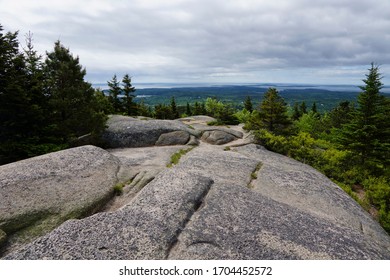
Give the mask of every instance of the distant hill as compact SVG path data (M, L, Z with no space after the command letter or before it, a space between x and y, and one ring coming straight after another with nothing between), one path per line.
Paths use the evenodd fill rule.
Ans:
M255 105L259 104L265 91L271 87L276 87L288 104L292 107L296 101L300 103L304 101L309 108L316 101L318 110L324 112L332 109L341 102L346 100L355 102L360 89L356 86L348 85L328 85L324 86L318 85L273 84L247 85L205 85L187 84L183 85L177 84L140 84L135 93L137 102L142 100L146 105L153 106L160 103L169 104L171 97L175 97L176 103L180 106L184 106L187 102L193 104L196 102L203 102L209 97L213 97L232 104L237 108L241 107L246 96L250 96ZM390 88L387 87L382 90L385 94L390 96ZM102 90L108 95L108 89Z

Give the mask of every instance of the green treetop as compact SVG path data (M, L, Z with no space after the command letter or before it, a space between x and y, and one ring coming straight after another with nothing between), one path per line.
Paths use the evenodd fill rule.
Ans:
M389 99L382 95L380 91L383 86L381 79L382 78L378 67L372 63L368 73L363 81L365 85L360 87L362 91L358 96L357 107L350 116L350 122L346 124L342 127L340 141L345 148L351 151L361 166L365 168L374 169L389 163L390 157L390 104Z
M283 98L279 95L277 90L274 88L270 88L265 94L263 99L260 105L258 115L260 122L260 128L264 128L271 132L278 134L284 134L288 128L291 124L291 120L289 118L287 114L287 105Z

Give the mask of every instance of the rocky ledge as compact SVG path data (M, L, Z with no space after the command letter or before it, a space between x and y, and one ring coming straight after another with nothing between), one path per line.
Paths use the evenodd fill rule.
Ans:
M0 240L2 244L2 258L7 259L390 259L390 236L358 204L336 185L313 168L245 141L247 137L239 127L211 129L211 131L225 131L236 138L223 146L210 144L202 135L208 130L198 119L173 121L176 130L160 130L152 137L155 141L151 147L135 148L123 147L107 151L91 146L85 146L14 163L0 167ZM200 143L197 147L183 146L155 146L160 135L185 130ZM171 155L180 151L182 155L178 164L168 167ZM133 142L124 136L135 129L126 130L122 135L119 128L116 132L125 143ZM120 196L113 195L118 182L123 182ZM141 122L119 117L122 122Z

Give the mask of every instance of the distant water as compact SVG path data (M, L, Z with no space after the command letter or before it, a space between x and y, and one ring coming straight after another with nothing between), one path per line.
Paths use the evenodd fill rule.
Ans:
M257 84L253 83L249 84L227 84L205 83L133 83L133 86L137 89L148 89L157 88L161 89L178 88L186 88L209 87L249 87L268 88L272 87L276 88L280 91L291 89L316 89L332 91L359 92L361 91L358 85L325 85L303 84L272 83L261 83ZM108 89L107 84L97 83L92 86L104 90ZM390 93L390 86L387 86L382 89L382 93Z

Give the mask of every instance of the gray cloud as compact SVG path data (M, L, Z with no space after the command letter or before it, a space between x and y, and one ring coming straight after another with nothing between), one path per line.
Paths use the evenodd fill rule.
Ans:
M104 82L115 73L129 72L135 79L143 82L164 81L183 82L187 81L244 82L295 82L354 83L362 79L370 62L374 61L382 64L382 71L388 70L390 63L390 35L390 19L388 15L390 4L389 0L322 0L318 1L302 0L246 0L238 1L226 0L118 1L91 0L87 1L22 1L0 0L0 23L8 30L20 29L21 35L31 30L34 34L37 48L42 51L51 49L55 40L60 39L74 54L78 54L91 80Z

